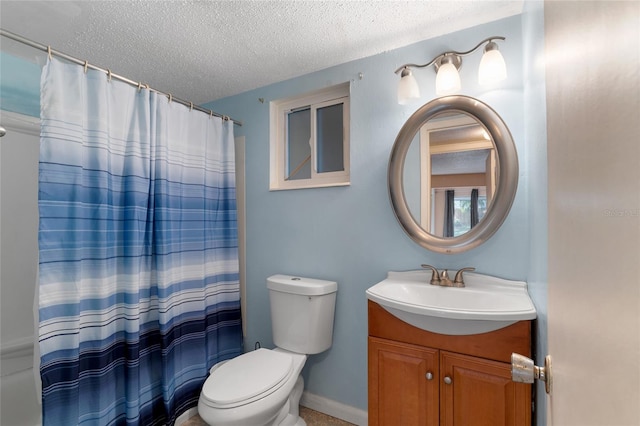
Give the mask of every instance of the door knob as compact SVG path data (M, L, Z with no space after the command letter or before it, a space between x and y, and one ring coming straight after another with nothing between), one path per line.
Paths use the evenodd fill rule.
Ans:
M433 379L433 374L431 372L427 372L425 378L426 376L426 379L430 381L431 380Z
M445 384L449 384L448 385L452 383L452 379L448 376L445 376L444 379Z
M550 394L552 389L552 377L551 358L548 354L545 358L545 363L544 367L535 366L534 362L532 359L516 353L512 353L511 359L512 371L512 381L520 383L533 383L537 379L545 382L545 389L548 394Z

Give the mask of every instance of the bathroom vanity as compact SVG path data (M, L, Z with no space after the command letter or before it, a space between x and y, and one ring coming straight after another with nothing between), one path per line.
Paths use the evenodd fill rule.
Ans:
M518 321L506 327L485 333L466 335L450 335L435 333L415 327L397 318L375 302L368 300L368 383L369 425L445 425L468 426L480 425L493 426L530 426L532 416L532 385L512 382L511 377L511 355L514 351L531 357L531 320Z
M367 290L368 308L368 385L369 425L437 426L530 426L532 421L532 384L535 371L532 359L532 322L537 315L525 283L476 273L462 273L474 269L462 264L452 281L445 270L441 272L429 265L421 265L431 271L420 270L388 273L387 278ZM433 100L420 107L401 128L391 152L388 171L388 187L392 209L402 228L413 241L429 251L452 255L476 248L488 240L501 226L508 214L516 194L519 172L516 148L507 125L493 109L479 100L463 96L445 96ZM455 208L457 198L461 206L471 187L469 208ZM512 353L519 361L512 363Z

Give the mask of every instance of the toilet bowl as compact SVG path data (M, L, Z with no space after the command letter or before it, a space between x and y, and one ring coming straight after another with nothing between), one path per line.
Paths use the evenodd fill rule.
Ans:
M216 364L211 370L201 392L198 404L199 415L208 425L225 426L262 426L269 425L292 426L306 426L304 420L299 417L299 401L303 391L304 383L300 374L308 355L323 352L331 346L337 286L335 282L281 275L275 275L267 279L267 286L269 290L273 335L276 348L271 350L262 348L239 356L231 360Z
M288 424L302 426L306 423L298 417L298 404L302 392L303 382L300 373L306 361L306 355L288 352L278 348L273 350L261 349L250 352L214 367L202 390L197 408L201 418L209 425L246 426L281 425ZM299 392L293 392L297 384ZM290 417L288 422L283 421ZM298 399L293 400L292 396Z

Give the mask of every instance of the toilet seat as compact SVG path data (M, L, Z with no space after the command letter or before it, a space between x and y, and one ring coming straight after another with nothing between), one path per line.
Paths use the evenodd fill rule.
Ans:
M205 382L201 395L205 404L214 408L231 408L247 404L262 398L274 392L284 384L293 372L293 358L290 354L261 348L255 351L249 352L226 362L219 367L213 370Z

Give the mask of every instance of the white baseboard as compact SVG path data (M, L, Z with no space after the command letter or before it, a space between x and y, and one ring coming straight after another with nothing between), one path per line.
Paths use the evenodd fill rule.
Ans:
M368 413L366 411L331 400L305 391L302 396L299 404L306 407L360 426L368 426Z

